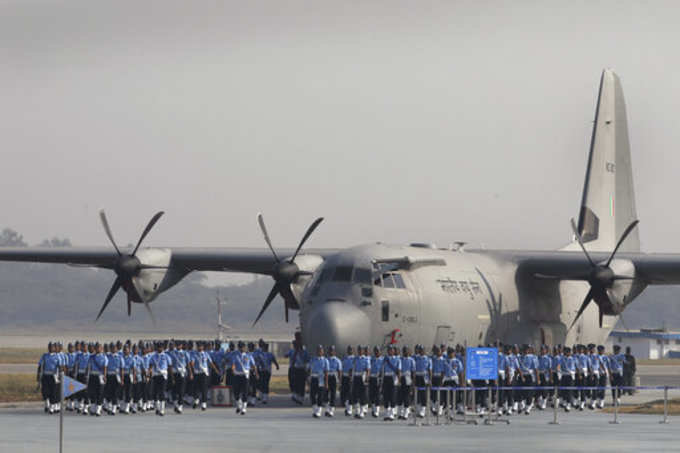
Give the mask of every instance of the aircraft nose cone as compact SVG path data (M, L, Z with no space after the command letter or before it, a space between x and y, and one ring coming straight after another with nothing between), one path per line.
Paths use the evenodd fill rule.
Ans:
M343 352L348 345L366 344L370 343L370 319L363 311L350 303L340 302L327 302L314 307L305 326L304 339L309 351L314 351L317 345L335 345L338 352Z

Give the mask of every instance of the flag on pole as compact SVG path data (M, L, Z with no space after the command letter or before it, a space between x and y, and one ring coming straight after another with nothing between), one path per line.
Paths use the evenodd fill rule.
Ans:
M65 398L86 388L86 385L82 383L67 376L64 376L62 386L62 394L64 398Z

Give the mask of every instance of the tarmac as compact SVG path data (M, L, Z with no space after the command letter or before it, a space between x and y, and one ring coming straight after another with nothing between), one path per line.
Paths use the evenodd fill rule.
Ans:
M620 424L610 424L614 415L590 411L565 413L559 410L559 425L551 425L552 411L548 411L510 417L511 424L477 425L442 424L436 426L433 418L430 426L413 426L404 421L385 422L381 419L368 418L363 420L345 417L341 410L334 418L313 419L310 407L293 406L288 397L275 397L271 405L249 409L246 416L237 415L232 408L210 408L204 412L188 409L182 416L170 412L163 418L153 414L92 417L66 413L64 419L64 452L108 452L137 451L194 453L220 451L259 452L269 451L298 453L306 448L327 452L366 451L376 452L397 451L424 453L445 450L460 451L495 451L504 453L534 451L565 452L678 451L680 440L679 420L670 419L670 424L660 424L661 417L656 415L619 415ZM57 452L59 417L45 415L38 404L30 404L12 408L0 408L0 452Z

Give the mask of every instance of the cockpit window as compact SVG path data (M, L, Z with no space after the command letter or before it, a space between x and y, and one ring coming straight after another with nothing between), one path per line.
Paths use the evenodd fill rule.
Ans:
M391 273L385 273L382 275L383 287L386 288L394 288L396 287Z
M404 282L403 277L399 273L389 272L384 272L384 273L376 275L374 281L375 286L381 286L387 288L406 289L406 286Z
M372 280L372 272L368 269L358 268L354 268L354 277L353 281L357 283L365 284L370 285Z
M401 289L405 289L406 287L404 283L403 278L400 274L396 273L395 272L392 276L395 282L395 287Z
M353 267L351 266L339 266L335 269L335 273L333 275L333 281L338 282L351 282Z

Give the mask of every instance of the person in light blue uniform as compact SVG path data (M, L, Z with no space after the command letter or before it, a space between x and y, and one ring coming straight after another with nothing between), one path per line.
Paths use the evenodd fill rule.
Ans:
M88 384L87 372L90 355L94 353L94 347L91 343L87 345L83 342L81 342L81 351L77 356L75 363L76 375L78 381L86 385ZM85 390L79 393L79 397L77 409L78 413L82 414L86 412L86 407L89 408L89 401L87 388Z
M166 392L168 377L172 370L172 359L164 350L164 346L162 342L156 343L156 352L150 356L150 360L149 373L151 374L153 382L153 398L155 403L156 415L160 416L164 416L165 412L166 398Z
M413 382L415 382L415 361L408 346L403 346L402 350L402 354L400 358L401 362L401 377L397 403L399 406L398 415L399 419L404 420L408 419L412 402L411 397Z
M514 387L518 386L520 382L519 363L518 355L519 351L518 346L514 345L509 347L506 353L506 385L512 387L514 389L505 392L508 409L506 413L508 415L518 412L519 408L518 400L521 396L520 390L515 390Z
M247 398L248 394L248 379L251 372L257 374L257 369L253 359L245 350L245 343L239 340L238 347L238 352L232 356L233 385L234 395L237 405L236 414L246 415L248 402Z
M612 394L613 404L618 405L621 403L620 399L621 391L618 387L623 386L623 372L625 360L625 354L621 353L621 349L619 345L614 345L613 350L613 354L609 356L609 361L611 377Z
M131 352L129 343L126 343L123 347L123 384L122 397L124 404L122 412L126 414L130 414L132 409L133 396L134 392L134 380L135 376L134 365L135 360Z
M383 394L383 400L385 408L385 421L394 421L396 409L396 394L397 384L401 377L401 360L398 355L398 351L395 345L388 346L388 355L383 360L381 374L382 374Z
M117 345L112 342L109 346L109 352L106 382L104 393L108 404L105 409L109 415L115 415L119 408L118 404L124 380L124 359L118 353Z
M186 383L188 376L188 371L190 360L188 353L184 349L184 343L180 341L175 346L170 353L173 365L174 389L175 400L174 403L174 411L180 415L183 411L183 407L185 395Z
M89 413L95 416L101 416L103 399L104 386L106 379L108 363L108 359L104 353L102 345L98 343L94 345L95 353L90 355L90 359L88 365L88 391L90 404L95 405L95 410ZM86 410L84 413L88 413Z
M313 417L320 418L322 409L325 403L325 389L328 388L328 383L329 363L327 359L324 355L324 351L323 346L319 345L316 352L316 356L311 359L309 363L310 387L310 396L313 412Z
M464 367L460 359L455 354L455 349L450 346L447 350L447 358L446 369L444 377L443 386L451 388L458 388L463 378ZM453 409L453 405L458 405L458 409L460 410L462 401L462 392L455 392L456 396L454 399L454 390L446 391L446 396L445 405L446 401L450 401L451 405L449 409Z
M598 356L597 354L600 364L600 373L598 382L598 386L601 387L597 392L598 396L598 406L600 409L604 408L605 402L605 388L608 384L610 375L610 364L609 357L605 353L605 348L602 344L597 346Z
M354 406L354 417L360 419L364 418L368 409L367 398L367 388L368 377L371 371L371 363L368 346L357 346L357 355L352 366L353 383L352 388L353 393L352 402Z
M197 344L197 349L191 358L190 367L190 379L194 380L193 388L194 392L193 397L194 398L193 407L195 409L200 405L202 410L207 410L207 391L209 379L209 372L211 368L214 372L219 372L212 360L209 353L205 349L205 343L200 340Z
M415 368L417 395L416 413L419 418L423 418L425 416L426 406L426 391L425 389L431 381L432 363L430 359L425 355L423 345L416 345L416 354L414 358L415 362Z
M504 351L504 346L498 342L497 346L498 352L498 378L495 383L495 386L502 387L506 385L506 372L507 366L506 362L507 360ZM496 394L498 399L497 405L497 413L500 417L507 409L507 404L504 391L502 388L497 390Z
M352 346L347 346L347 350L342 362L342 376L340 397L342 402L345 406L345 416L352 416L352 371L355 358L353 348Z
M328 417L333 417L336 404L336 400L338 385L343 373L342 361L336 356L336 349L334 345L328 346L327 359L329 363L328 378L328 390L326 410L324 415Z
M588 360L588 378L587 385L591 387L596 387L599 385L600 365L599 357L596 351L596 345L592 343L588 345L588 353L586 356ZM597 406L597 397L598 393L597 390L589 390L590 404L588 405L589 409L594 410Z
M133 383L133 402L131 410L135 414L143 406L144 388L145 383L144 376L144 361L141 354L139 345L135 343L132 347L133 371L132 377Z
M376 419L379 415L380 411L380 374L384 358L379 347L375 346L373 350L373 355L370 360L371 364L369 380L369 386L368 390L369 394L369 401L372 407L372 416Z
M56 354L54 345L51 341L48 345L48 352L43 354L38 362L37 381L41 387L43 400L45 405L45 412L52 414L56 411L58 398L57 393L57 385L60 363L60 359Z
M431 401L431 412L439 416L443 415L443 408L446 401L447 395L445 390L434 390L434 388L442 387L448 366L448 360L439 346L433 346L432 363L432 373L431 378L432 388L430 397Z
M550 389L552 385L552 358L549 352L550 351L547 345L542 345L540 355L538 358L538 366L537 370L538 378L538 385L543 389L538 392L538 399L537 406L539 410L545 410L547 405L548 398L551 393Z
M573 355L576 361L577 372L575 385L579 387L584 387L588 385L589 381L589 359L584 345L577 345L578 352ZM582 389L577 391L577 403L578 409L582 411L585 409L586 401L590 394L589 390Z
M532 345L525 345L524 349L524 353L521 357L520 362L520 366L521 382L524 387L534 387L538 385L538 359L534 352ZM529 415L534 406L534 397L535 391L531 389L525 389L522 393L522 400L520 404L520 411L524 411L525 415Z
M564 387L568 387L576 385L575 384L577 364L575 359L572 355L570 347L564 347L560 365L561 380L560 385ZM569 412L574 399L573 400L574 390L562 389L561 393L565 411Z

